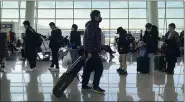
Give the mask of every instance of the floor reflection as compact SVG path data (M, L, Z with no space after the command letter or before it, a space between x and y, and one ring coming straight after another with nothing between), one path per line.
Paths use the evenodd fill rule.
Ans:
M52 89L58 79L67 69L62 67L60 63L60 72L51 72L47 70L47 69L51 62L43 61L37 61L37 69L39 70L29 73L24 72L28 67L27 61L25 62L19 61L20 58L19 53L12 58L7 58L7 73L0 73L1 101L184 101L184 93L182 92L184 83L184 65L183 58L178 58L178 62L176 66L174 75L167 75L162 72L155 71L153 75L152 74L146 75L140 74L136 72L136 55L130 54L127 55L128 72L128 76L119 76L116 71L119 66L118 56L119 55L115 54L115 58L110 61L106 61L103 63L104 67L104 71L101 80L100 86L106 90L106 93L103 95L94 93L93 91L81 91L81 77L80 78L80 82L76 77L75 79L59 99L52 95ZM90 86L93 79L93 72L90 81ZM78 76L82 75L82 71L80 71Z

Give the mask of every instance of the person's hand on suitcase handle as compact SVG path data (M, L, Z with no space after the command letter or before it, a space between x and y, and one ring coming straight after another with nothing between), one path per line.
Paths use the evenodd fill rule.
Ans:
M88 53L88 59L92 57L92 54L90 53Z

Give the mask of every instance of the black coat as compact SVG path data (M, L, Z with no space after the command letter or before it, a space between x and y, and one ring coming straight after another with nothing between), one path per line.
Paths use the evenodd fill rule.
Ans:
M7 38L7 34L5 33L0 33L0 58L7 57L8 57L8 51Z
M118 41L118 50L119 54L127 54L129 51L129 40L127 38L126 34L120 34Z
M157 29L152 29L151 32L149 32L145 31L145 33L143 37L144 43L146 43L147 47L147 51L148 53L152 53L156 54L157 53L158 45L158 39L159 33Z
M25 48L25 54L26 58L29 58L27 59L32 58L38 57L37 56L37 49L36 51L37 48L35 39L37 39L37 36L35 32L34 34L35 30L31 27L27 27L29 28L26 28L26 35L24 39L25 46L24 44Z
M60 48L62 45L62 33L61 29L60 29L56 27L57 28L54 28L51 32L51 34L49 46L51 48Z
M78 31L71 31L70 36L70 42L73 46L73 48L77 48L77 46L81 46L81 37Z
M84 47L85 51L89 53L93 52L100 53L101 51L101 32L102 34L100 27L99 29L99 25L98 23L93 21L90 21L86 23L86 29L84 35Z

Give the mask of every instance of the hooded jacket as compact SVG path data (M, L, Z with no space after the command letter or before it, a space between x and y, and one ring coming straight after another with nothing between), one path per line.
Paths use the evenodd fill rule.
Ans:
M52 48L60 48L61 47L62 39L62 33L61 29L60 29L56 27L57 28L54 28L51 32L50 42L49 47Z
M86 27L84 35L84 40L82 41L84 41L83 45L84 43L84 48L87 53L91 53L93 52L100 53L101 49L101 29L99 28L99 24L97 22L89 21L88 21L85 26Z

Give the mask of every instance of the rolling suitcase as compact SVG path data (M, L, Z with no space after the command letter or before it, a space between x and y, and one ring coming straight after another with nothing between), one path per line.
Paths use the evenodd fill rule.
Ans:
M53 89L53 95L59 98L65 90L67 88L77 75L78 73L81 69L85 63L85 58L84 58L80 56L69 68L58 80L55 85Z
M149 74L149 69L150 71L149 66L150 63L149 62L149 57L138 57L137 60L137 72L139 72L145 74Z
M166 69L166 63L165 58L166 57L162 56L159 55L155 57L154 62L154 69L157 70L161 71Z

